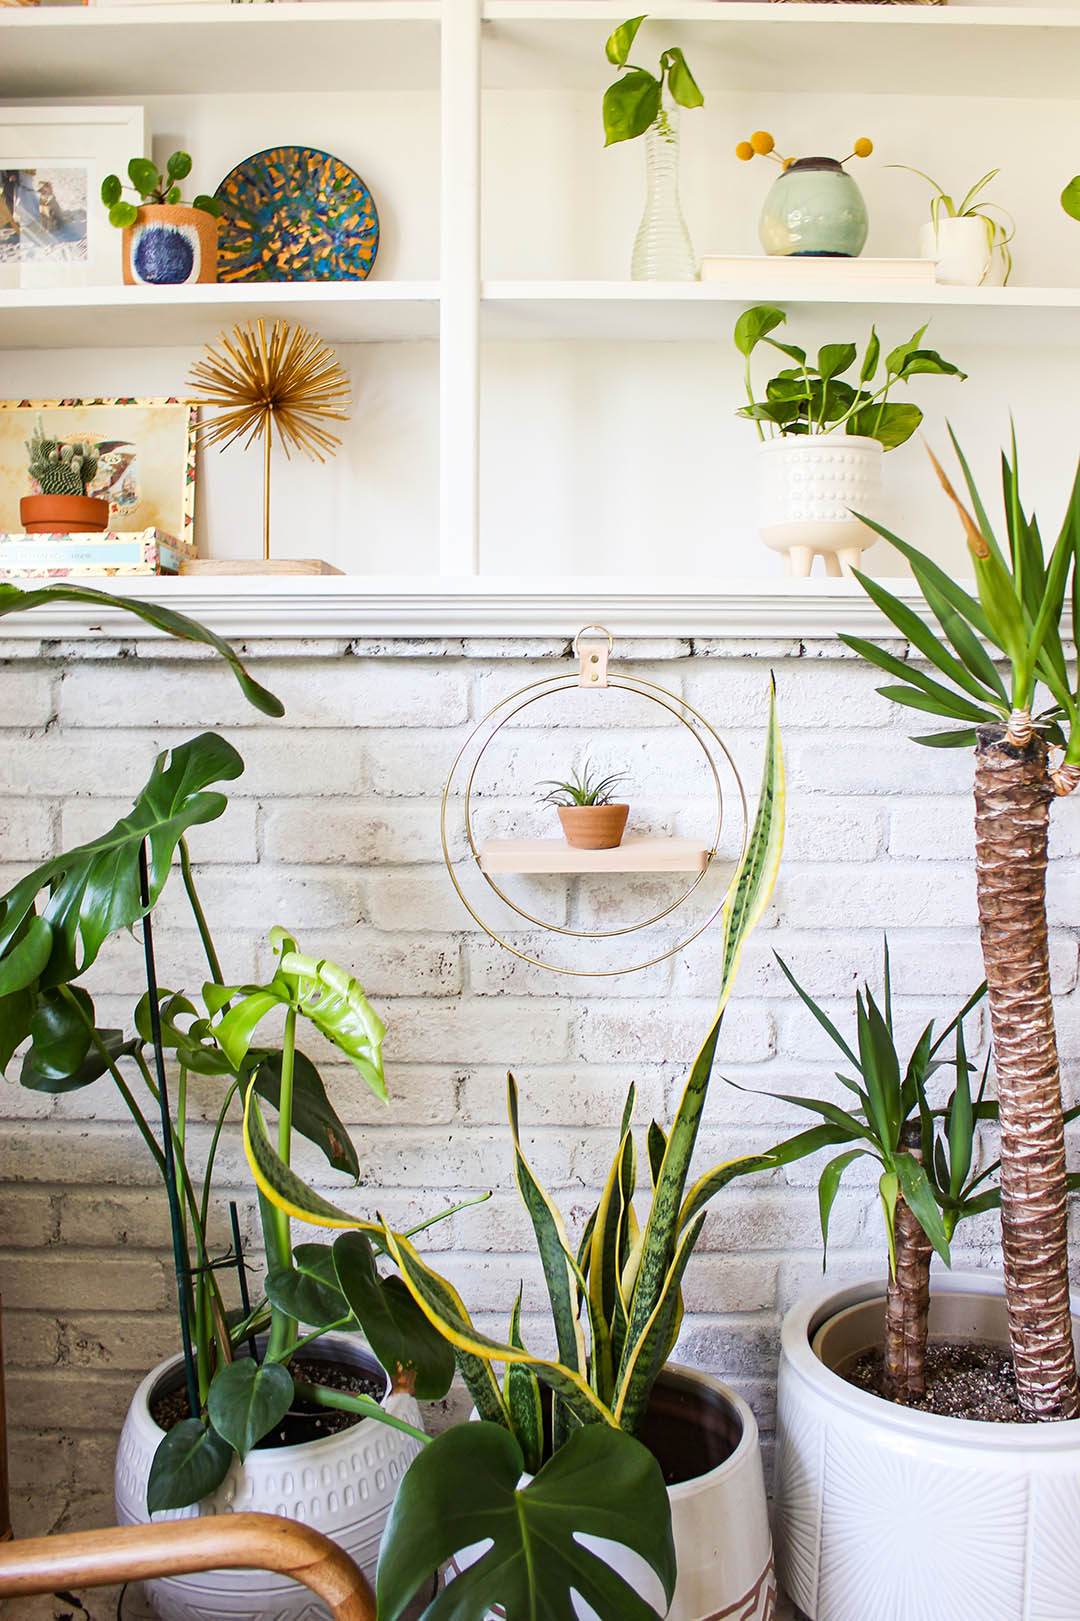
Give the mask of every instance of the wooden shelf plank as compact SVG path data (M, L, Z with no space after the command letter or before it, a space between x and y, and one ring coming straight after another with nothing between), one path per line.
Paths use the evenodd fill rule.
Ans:
M616 848L595 850L575 849L561 839L493 839L485 841L480 848L480 866L487 873L550 874L666 873L702 872L709 863L710 851L701 841L689 838L629 838Z

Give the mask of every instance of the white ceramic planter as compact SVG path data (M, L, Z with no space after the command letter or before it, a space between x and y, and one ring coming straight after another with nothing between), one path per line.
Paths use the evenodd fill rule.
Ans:
M828 575L847 575L860 563L861 552L875 543L875 534L851 514L854 510L874 517L880 504L882 445L875 439L837 434L779 437L759 445L759 534L767 547L784 554L786 575L808 577L815 555L823 555Z
M1004 264L1001 254L989 246L986 223L980 218L969 216L960 218L944 217L939 220L936 230L932 222L922 225L920 233L920 251L921 257L936 260L936 279L939 283L957 285L1001 285L1004 274Z
M897 1406L847 1384L817 1357L810 1343L840 1313L869 1301L880 1302L871 1330L862 1330L862 1343L881 1343L885 1286L877 1280L817 1293L794 1306L783 1323L778 1390L778 1442L775 1517L778 1567L782 1585L810 1621L1080 1621L1080 1420L1042 1425L1002 1425L941 1417ZM934 1273L930 1331L998 1338L1004 1321L1003 1284L993 1275ZM839 1325L836 1334L851 1351L860 1336Z
M372 1418L351 1428L301 1446L251 1451L243 1465L235 1464L216 1494L191 1508L157 1514L154 1521L230 1512L259 1510L291 1517L327 1534L353 1557L373 1583L380 1538L398 1483L422 1443ZM303 1585L270 1573L237 1570L200 1573L146 1583L152 1604L163 1621L321 1621L330 1613ZM183 1360L178 1356L159 1365L138 1386L124 1425L117 1455L115 1486L117 1522L122 1525L147 1523L146 1490L150 1466L163 1433L149 1415L152 1392L178 1375ZM306 1350L304 1355L358 1365L384 1379L383 1371L356 1337L327 1336ZM411 1397L398 1394L385 1397L385 1410L416 1426L422 1425L417 1404Z
M705 1408L710 1439L725 1456L716 1466L695 1478L668 1487L677 1560L677 1588L666 1621L773 1621L776 1604L776 1583L756 1420L745 1401L721 1382L696 1370L668 1363L658 1379L642 1439L648 1440L649 1424L658 1430L685 1421L680 1412L689 1405ZM580 1541L603 1557L640 1595L663 1611L663 1588L649 1567L621 1544L583 1535ZM597 1621L594 1609L575 1595L573 1613L577 1621ZM459 1557L458 1569L472 1562L466 1549ZM500 1613L489 1612L485 1621L500 1621Z

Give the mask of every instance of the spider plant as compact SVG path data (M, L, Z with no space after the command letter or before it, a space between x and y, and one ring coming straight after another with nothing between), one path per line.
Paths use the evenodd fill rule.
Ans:
M990 170L974 184L958 203L927 173L910 165L896 164L889 167L907 170L927 181L934 193L931 202L931 218L936 238L941 218L976 218L982 221L985 230L988 256L987 269L980 281L984 281L995 249L1000 252L1004 268L1003 284L1007 284L1012 268L1012 258L1009 245L1016 235L1015 219L1001 205L979 198L984 189L1001 171L997 168Z

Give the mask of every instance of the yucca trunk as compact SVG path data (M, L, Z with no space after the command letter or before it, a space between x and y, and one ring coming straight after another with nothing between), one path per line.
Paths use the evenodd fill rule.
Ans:
M885 1394L894 1402L906 1404L924 1397L926 1388L926 1361L932 1244L901 1194L897 1200L894 1219L895 1251L895 1271L887 1288L884 1351ZM901 1145L921 1161L919 1122L912 1122L905 1132Z
M1049 807L1053 797L1044 743L1034 735L1025 742L1011 742L1004 727L979 727L975 771L976 872L980 929L992 1026L1001 1126L1001 1212L1005 1283L1020 1405L1029 1417L1048 1420L1077 1417L1080 1405L1071 1329L1067 1259L1066 1179L1064 1129L1050 979L1045 896Z

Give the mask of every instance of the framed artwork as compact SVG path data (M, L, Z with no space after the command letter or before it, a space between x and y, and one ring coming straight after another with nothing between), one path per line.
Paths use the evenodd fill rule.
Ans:
M179 399L0 400L0 533L20 531L19 502L22 496L38 492L28 473L26 444L39 417L46 435L63 443L90 441L98 448L98 470L88 493L110 500L109 532L127 534L154 528L182 543L193 544L197 404Z
M12 105L0 108L0 287L98 285L122 281L122 233L110 225L99 195L102 179L110 172L124 174L131 158L147 154L149 138L143 107L107 105L94 107Z

